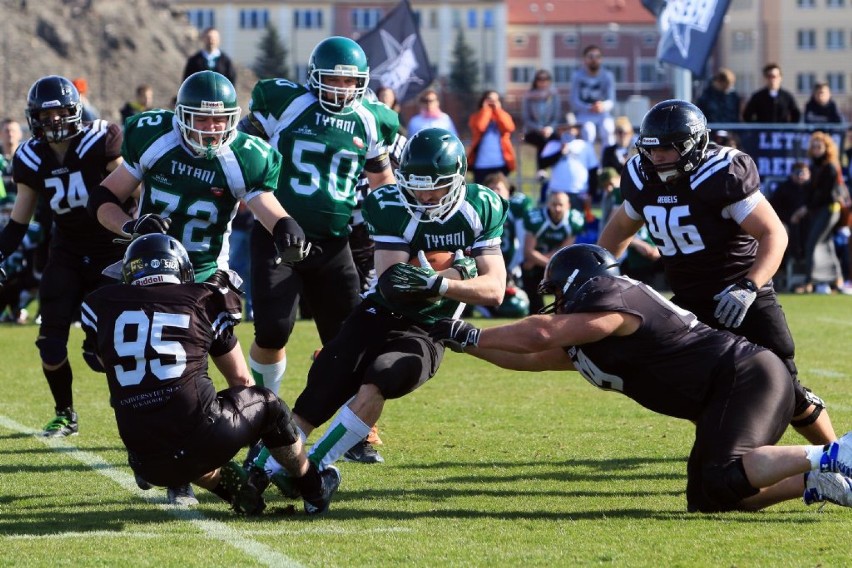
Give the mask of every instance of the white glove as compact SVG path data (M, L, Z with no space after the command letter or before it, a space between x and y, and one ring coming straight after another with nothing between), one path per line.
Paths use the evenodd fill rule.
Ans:
M740 326L745 316L747 311L756 298L758 289L755 283L749 279L743 278L737 282L728 286L721 292L714 297L718 302L714 315L723 326L730 328L736 328Z

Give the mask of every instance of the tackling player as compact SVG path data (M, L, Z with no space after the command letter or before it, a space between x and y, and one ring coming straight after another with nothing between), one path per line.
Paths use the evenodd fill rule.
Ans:
M323 470L365 437L380 416L386 400L399 398L419 388L437 372L445 350L428 337L428 331L435 320L461 313L465 302L482 305L499 305L505 292L506 274L500 244L508 203L484 186L465 183L466 155L460 140L446 130L434 128L420 131L405 144L396 176L398 184L381 187L365 199L362 213L375 243L375 264L378 280L343 325L339 334L323 348L311 367L306 386L294 405L294 419L305 437L340 411L314 446L309 456ZM266 473L282 489L279 467L262 452L249 472L259 490L264 488ZM424 253L436 251L455 257L451 266L439 272L429 267ZM420 257L420 267L409 264L411 257Z
M672 301L695 314L699 320L715 328L728 329L774 351L787 365L794 380L796 404L791 425L812 443L828 443L836 437L823 401L799 383L794 358L794 342L773 286L772 277L778 270L787 245L787 233L777 214L761 192L758 171L752 159L738 150L710 143L706 119L697 106L682 100L669 100L656 104L643 118L637 143L639 153L628 161L621 177L621 190L624 202L612 215L601 233L598 243L619 258L644 223L660 253L667 278L674 294Z
M86 210L92 191L112 171L117 170L122 162L120 151L122 135L120 126L100 120L88 123L82 122L82 106L77 88L65 77L50 75L37 80L29 89L26 114L32 137L17 149L13 162L13 177L17 187L17 194L10 219L0 235L0 262L16 250L26 234L39 200L49 204L54 222L49 255L39 286L40 311L42 320L37 341L42 368L55 402L55 416L44 428L43 435L49 437L72 436L78 434L78 418L73 406L72 386L73 376L67 349L70 326L76 318L84 295L112 281L100 273L104 268L121 259L125 246L113 242L113 235L90 217ZM83 342L83 358L94 371L103 372L90 343ZM116 200L116 209L126 214L132 205L132 189L120 200Z
M260 438L288 471L309 515L325 512L341 480L338 470L328 467L322 473L308 460L287 406L267 389L254 386L233 328L241 318L242 303L236 289L223 282L195 283L193 269L184 246L168 235L150 234L132 241L122 261L122 283L105 287L87 296L81 311L84 330L106 369L111 401L119 431L140 488L149 489L152 484L174 487L194 482L230 503L238 513L260 514L265 503L252 492L241 491L247 476L239 464L229 461L242 448ZM209 353L230 387L217 393L207 371Z
M550 259L541 284L542 292L556 296L543 315L534 315L518 322L481 330L462 320L446 320L436 323L431 336L457 351L465 351L504 368L524 371L575 370L598 388L620 392L654 412L694 422L695 441L687 463L687 508L694 512L760 509L776 503L804 496L805 504L826 501L852 507L852 433L826 446L776 446L794 412L794 388L788 368L775 354L736 335L714 330L698 321L694 314L681 309L644 284L619 275L617 259L597 245L581 244L563 248Z

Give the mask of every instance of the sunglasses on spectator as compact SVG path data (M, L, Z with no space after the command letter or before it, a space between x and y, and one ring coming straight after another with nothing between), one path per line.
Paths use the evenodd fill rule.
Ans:
M437 102L437 98L422 98L421 100L420 98L420 103L426 104L429 103L433 102Z
M551 81L551 77L547 76L537 76L535 79L538 81Z

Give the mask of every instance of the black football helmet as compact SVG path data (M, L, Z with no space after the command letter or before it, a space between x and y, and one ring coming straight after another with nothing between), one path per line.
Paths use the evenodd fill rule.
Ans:
M50 142L59 142L72 138L80 132L83 108L78 90L71 81L64 77L55 75L50 75L37 80L30 88L28 95L26 115L30 130L35 139ZM67 109L68 115L64 117L56 117L52 120L42 121L39 116L40 112L55 109Z
M642 121L636 146L640 153L640 158L643 169L647 172L655 172L663 182L673 181L679 177L692 171L700 164L705 155L709 140L709 131L706 118L698 107L687 101L673 99L660 102L650 109ZM681 157L674 162L654 164L651 159L650 149L663 147L673 147Z
M543 279L538 287L539 293L556 295L554 302L541 309L540 313L563 313L566 304L574 298L578 290L589 280L597 276L608 275L616 276L621 275L618 262L609 251L599 246L591 244L576 244L562 248L553 255L546 266Z
M164 234L148 234L135 239L128 247L122 260L122 275L124 283L139 286L170 283L174 284L194 282L194 271L186 250L181 243L172 237Z

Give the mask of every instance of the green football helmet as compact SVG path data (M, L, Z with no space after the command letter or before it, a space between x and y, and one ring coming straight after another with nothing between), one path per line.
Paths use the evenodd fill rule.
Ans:
M222 74L212 71L201 71L188 76L179 89L176 101L175 111L184 141L198 156L212 159L220 149L225 147L235 138L241 111L237 101L237 93L231 82ZM227 122L224 130L206 130L195 127L196 116L227 116Z
M396 181L403 195L403 202L411 215L421 222L442 221L454 213L465 199L467 160L464 147L458 138L447 130L436 128L428 128L418 132L409 139L402 152L398 169L395 172ZM431 192L446 189L446 193L435 202L433 196L426 196L421 192Z
M366 93L369 80L369 68L366 56L362 48L354 41L348 38L333 35L317 44L311 54L308 65L308 86L318 98L323 109L333 114L343 115L353 113ZM324 79L331 76L344 77L355 77L357 81L354 88L326 85Z

